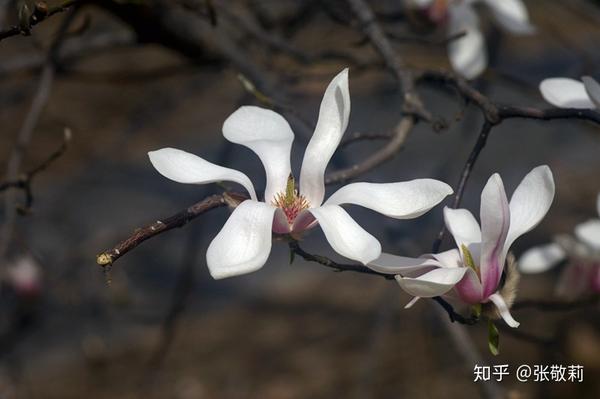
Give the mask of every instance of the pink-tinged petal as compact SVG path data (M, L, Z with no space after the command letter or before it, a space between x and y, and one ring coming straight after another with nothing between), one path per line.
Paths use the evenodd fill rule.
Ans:
M449 20L448 35L451 36L461 33L465 33L462 37L451 41L448 46L448 53L451 64L454 70L468 79L473 79L479 76L487 67L487 52L483 35L480 30L478 17L470 5L465 2L462 2L449 7Z
M600 109L600 85L597 81L592 78L588 76L584 76L582 79L585 89L590 99L595 105L596 109Z
M508 325L513 328L516 328L521 324L515 320L510 313L509 309L501 295L497 293L490 295L489 299L494 303L500 315L506 323Z
M417 179L412 181L380 184L374 183L352 183L341 188L332 195L325 203L334 205L347 204L356 204L373 210L392 218L403 219L411 219L422 215L438 204L447 196L453 193L452 188L445 183L432 179Z
M535 168L525 176L511 197L510 205L510 226L504 248L503 258L513 243L517 238L531 230L539 224L548 211L552 203L555 192L555 186L552 172L548 166L544 165Z
M454 209L446 207L444 209L444 220L447 228L453 236L458 249L461 249L463 244L472 252L475 262L479 260L478 256L473 251L475 245L481 243L481 230L479 225L472 213L466 209Z
M418 271L427 271L433 268L443 267L437 260L424 258L413 258L394 255L387 253L382 253L379 257L373 261L368 263L366 266L378 272L388 274L403 274Z
M481 194L481 207L480 212L482 239L480 269L481 280L483 288L483 297L486 298L497 290L504 265L504 256L503 251L510 225L510 213L508 201L505 192L503 182L498 174L494 174L489 179Z
M350 108L350 98L348 86L348 69L343 69L331 82L327 88L321 103L318 121L313 135L306 149L303 160L300 177L300 193L306 197L313 208L322 204L325 192L324 179L325 170L340 142L348 123Z
M592 219L588 221L583 223L576 226L575 230L575 234L579 240L589 246L596 251L600 251L600 219Z
M478 276L471 268L465 267L466 271L464 276L461 281L456 284L454 290L460 300L468 304L476 304L480 303L483 299L482 293L483 291L481 283Z
M357 224L344 209L336 205L324 205L320 207L308 209L315 216L324 233L327 240L335 251L339 254L350 259L366 264L375 260L381 255L381 246L378 240Z
M527 9L521 0L483 0L486 5L491 9L495 18L502 27L512 33L519 34L530 34L536 31L535 29L530 23Z
M461 254L457 249L452 249L440 253L427 255L428 256L432 257L438 261L444 267L464 267Z
M271 203L276 193L285 191L287 180L291 170L290 161L290 154L294 135L287 121L280 115L273 111L254 106L243 106L237 110L226 119L222 129L224 137L231 142L245 146L257 154L264 166L266 174L265 202Z
M428 298L443 295L454 287L464 276L468 269L466 268L437 268L420 276L415 278L405 277L398 275L394 277L402 289L411 295L421 297Z
M273 233L280 234L287 234L291 232L291 227L288 222L288 220L284 212L281 208L276 208L274 216L272 229Z
M554 243L550 243L542 246L534 247L526 251L519 259L518 264L519 271L528 274L535 274L544 272L551 269L560 263L566 256L566 254L562 247Z
M180 150L172 148L165 148L149 152L148 155L152 164L158 172L169 179L180 183L193 184L203 184L224 181L231 181L239 184L246 188L252 199L257 200L254 188L249 178L244 174L238 171L220 166L209 162L193 154Z
M540 91L545 100L556 107L565 108L594 109L596 107L587 94L584 84L579 81L567 78L551 78L543 80L540 84Z
M307 209L300 212L294 221L292 228L292 232L297 233L301 233L314 227L318 224L317 221L311 212Z
M218 279L249 273L260 269L266 262L270 253L272 242L272 227L275 208L265 203L251 200L246 200L235 209L221 230L208 247L206 258L209 271L213 278Z

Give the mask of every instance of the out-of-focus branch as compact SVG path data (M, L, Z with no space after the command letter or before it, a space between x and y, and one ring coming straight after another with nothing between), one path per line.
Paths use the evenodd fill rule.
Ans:
M32 205L33 201L32 184L35 177L41 172L45 170L55 161L62 156L67 149L72 136L70 128L65 128L64 132L63 141L60 147L52 153L41 163L37 166L16 179L16 180L1 182L0 185L0 192L13 188L23 190L26 197L25 205L19 208L22 213L28 213Z
M600 302L600 295L595 294L591 296L572 301L548 300L523 300L515 302L512 307L513 310L532 309L549 312L557 312L570 311L596 305Z
M0 41L9 37L21 34L28 35L32 27L54 15L68 10L73 6L83 2L82 0L64 0L58 5L50 7L43 1L37 2L34 10L30 10L31 14L28 21L22 21L27 26L17 25L11 26L10 28L0 31Z
M395 128L390 140L383 145L381 149L372 154L363 161L348 168L337 171L327 175L325 180L326 184L342 183L373 169L397 154L404 144L415 123L415 118L408 116L401 119Z

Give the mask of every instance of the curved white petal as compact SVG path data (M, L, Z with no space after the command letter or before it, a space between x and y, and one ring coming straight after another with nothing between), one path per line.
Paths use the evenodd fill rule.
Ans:
M291 170L290 161L290 154L294 135L287 121L280 115L273 111L254 106L242 106L225 120L222 130L225 138L231 142L245 146L257 154L264 166L266 173L265 203L271 203L276 193L285 191L287 180Z
M203 184L221 181L232 181L240 184L248 191L252 199L256 200L256 194L253 186L249 178L241 172L211 163L193 154L180 150L172 148L165 148L154 151L147 152L152 164L158 172L169 179L173 180L180 183L195 184Z
M401 274L430 269L432 268L443 267L436 259L418 258L414 258L399 256L387 253L382 253L379 257L373 261L369 262L366 266L378 272L388 274Z
M531 274L541 273L551 269L563 260L566 256L565 251L558 245L554 243L550 243L536 247L534 247L524 252L518 261L518 268L522 273Z
M516 328L521 324L515 320L510 313L509 309L504 300L498 293L495 293L488 298L494 303L500 315L506 323L508 325L513 328Z
M444 209L444 219L446 227L454 237L457 247L459 251L464 244L468 249L472 249L472 244L480 243L482 239L480 226L471 212L466 209L454 209L446 207ZM475 259L476 262L479 259Z
M313 208L322 204L325 192L324 175L327 165L340 142L348 122L350 110L350 100L348 84L348 69L346 68L333 79L327 88L321 102L318 121L314 132L304 154L300 176L300 193L306 197Z
M448 32L449 36L464 33L465 35L457 39L451 41L448 46L448 51L450 62L454 70L468 79L473 79L480 75L487 67L487 52L483 35L479 28L479 21L475 12L469 4L462 2L449 8L449 23Z
M437 268L416 278L396 276L394 277L402 289L411 295L419 297L433 297L443 295L454 287L463 277L468 268Z
M585 89L590 99L594 104L597 109L600 109L600 85L597 81L592 78L588 76L584 76L582 79Z
M510 202L510 226L504 248L504 255L507 253L511 245L517 238L531 230L539 224L548 211L552 203L555 192L555 186L552 172L548 166L544 165L535 168L525 176L512 195Z
M600 251L600 219L592 219L588 221L583 223L576 226L575 231L577 238L595 250Z
M208 247L206 258L209 271L213 278L218 279L249 273L260 269L266 262L270 253L272 242L272 228L274 212L276 208L265 203L251 200L246 200L235 209L221 230Z
M589 97L583 83L574 79L564 78L550 78L543 80L540 84L540 91L545 100L556 107L565 108L593 109L595 108L594 104Z
M411 219L422 215L438 204L448 195L452 194L452 188L445 183L432 179L417 179L412 181L392 183L353 183L340 188L324 203L337 205L342 204L356 204L373 210L392 218L403 219Z
M501 177L497 173L491 176L483 190L481 196L481 207L480 212L482 239L480 269L481 280L483 288L483 298L487 297L497 290L504 265L504 259L503 250L510 224L510 211L503 184Z
M486 5L490 7L495 18L501 26L510 32L518 34L529 34L534 32L535 28L530 23L527 9L521 0L483 0Z
M432 257L440 263L444 267L448 267L452 268L459 267L463 267L462 256L458 249L452 249L440 253L427 255L428 256Z
M357 224L340 206L334 205L324 205L320 207L308 209L314 215L322 229L328 241L334 250L341 255L350 259L358 261L366 265L378 258L381 254L381 246L378 240Z

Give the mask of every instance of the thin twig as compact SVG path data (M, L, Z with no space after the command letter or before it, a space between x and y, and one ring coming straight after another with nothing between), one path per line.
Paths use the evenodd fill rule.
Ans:
M28 26L24 27L19 25L14 25L7 29L0 31L0 41L9 37L21 34L28 35L30 28L42 22L53 15L66 11L71 7L83 1L81 0L65 0L58 5L51 7L44 8L45 3L40 1L40 5L36 4L35 9L29 21Z

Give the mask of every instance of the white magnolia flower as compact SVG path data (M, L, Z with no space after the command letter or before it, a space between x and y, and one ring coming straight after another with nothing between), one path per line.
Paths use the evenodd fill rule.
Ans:
M519 324L510 316L509 308L504 299L498 292L507 254L511 245L517 238L534 228L546 214L553 200L555 187L552 174L548 166L539 166L527 174L515 191L509 204L507 199L501 177L497 174L492 175L481 193L480 225L469 210L445 208L444 213L446 226L454 238L457 248L440 253L424 255L420 258L407 258L384 253L380 258L367 266L377 271L395 275L400 286L407 292L416 297L432 297L446 294L453 289L460 300L471 305L492 302L508 325L515 328Z
M38 295L42 288L42 279L40 267L33 257L28 255L24 255L7 265L5 273L5 280L18 295L26 297L34 297Z
M468 79L473 79L480 75L487 67L488 59L484 36L479 25L479 18L473 6L477 3L482 3L489 8L498 24L503 28L513 34L531 34L535 28L530 24L527 10L522 0L408 0L413 6L426 10L427 14L439 15L441 7L446 7L447 15L447 32L449 37L462 33L465 35L451 41L448 46L448 54L453 69ZM441 19L437 16L435 22Z
M531 248L523 254L519 261L519 269L524 273L534 274L544 272L551 269L567 259L568 263L562 274L557 287L557 295L573 299L587 293L600 293L600 219L596 217L576 226L574 236L566 235L557 236L553 243ZM600 193L597 199L597 212L600 217Z
M378 240L358 225L340 205L354 204L369 208L392 218L403 219L415 218L425 213L453 192L446 183L430 179L420 179L404 182L382 184L366 183L352 183L341 188L323 202L325 194L324 175L326 167L338 145L347 126L350 110L347 68L334 78L327 88L321 103L317 125L305 152L300 175L298 192L291 177L290 153L294 135L287 121L280 115L273 111L253 106L242 106L224 121L223 134L228 141L246 146L258 155L266 170L266 187L263 201L259 201L249 178L241 172L216 165L194 155L177 149L166 148L148 153L152 164L165 177L181 183L202 184L225 180L242 184L252 198L241 203L233 212L222 229L210 244L207 253L207 262L211 275L217 279L251 272L260 269L266 262L271 249L272 233L296 235L319 224L332 248L341 255L365 264L379 257L382 249Z
M555 106L562 108L595 109L600 109L600 84L591 77L586 76L580 81L568 78L551 78L543 80L540 84L540 91L545 100Z

